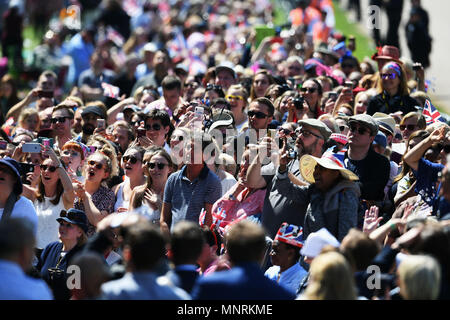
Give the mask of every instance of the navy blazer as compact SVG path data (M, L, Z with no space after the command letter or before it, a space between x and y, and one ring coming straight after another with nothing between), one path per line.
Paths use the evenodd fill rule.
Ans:
M192 291L192 298L195 300L217 300L221 299L228 300L291 300L295 299L295 295L282 287L273 281L264 276L264 274L257 263L244 263L234 266L231 270L216 272L205 277L199 277Z

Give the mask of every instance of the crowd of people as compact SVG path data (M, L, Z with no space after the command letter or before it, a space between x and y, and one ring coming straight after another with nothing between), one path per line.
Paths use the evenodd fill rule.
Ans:
M335 30L333 4L330 0L297 1L284 26L273 26L274 5L267 0L238 1L76 1L79 15L61 15L57 7L43 38L24 70L39 70L38 76L27 82L28 91L20 98L18 80L5 69L1 79L0 182L0 299L237 300L450 299L450 126L432 107L425 82L425 66L401 56L398 47L384 44L372 57L359 60L354 54L354 39ZM12 49L2 55L14 62L18 53ZM68 19L79 18L81 29L71 28ZM20 6L13 5L9 10L21 15Z

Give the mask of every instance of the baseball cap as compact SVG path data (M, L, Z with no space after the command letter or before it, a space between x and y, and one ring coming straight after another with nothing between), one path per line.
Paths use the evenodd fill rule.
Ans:
M89 106L85 108L84 108L81 115L82 117L88 114L95 114L104 119L107 117L105 115L103 109L97 106Z
M215 67L216 73L220 72L221 70L225 70L229 72L233 75L234 78L236 78L236 73L234 69L234 67L235 67L233 63L229 61L224 61Z
M56 219L58 222L65 221L69 223L79 226L86 234L88 230L88 221L86 215L83 211L77 209L71 208L68 210L62 210L60 213L60 217Z
M372 144L375 145L379 145L383 147L384 148L386 148L387 144L387 140L385 134L383 132L379 131L375 137L375 138Z
M303 247L300 252L304 256L306 256L310 258L314 258L320 254L322 249L327 245L330 245L336 248L340 246L339 241L325 228L323 228L318 231L311 233L307 238Z

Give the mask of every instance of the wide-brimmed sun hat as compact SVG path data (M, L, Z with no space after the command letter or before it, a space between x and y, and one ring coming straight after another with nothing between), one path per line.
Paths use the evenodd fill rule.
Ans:
M300 162L300 172L303 178L309 183L315 183L314 176L314 171L317 164L325 168L333 170L338 170L344 179L349 180L355 181L359 180L359 177L351 171L345 168L343 163L336 155L336 154L330 151L328 151L323 154L321 158L316 157L309 155L305 155L301 157Z

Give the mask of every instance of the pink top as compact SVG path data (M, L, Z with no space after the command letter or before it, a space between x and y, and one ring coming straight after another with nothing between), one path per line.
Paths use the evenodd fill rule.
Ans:
M233 200L229 198L231 193L227 192L224 196L215 202L212 208L213 213L218 213L218 208L222 208L226 213L226 218L221 222L220 227L224 228L227 225L236 220L240 220L252 215L257 214L262 212L266 190L267 189L262 189L258 190L252 194L242 201L245 194L250 190L246 188L239 193L237 197Z

